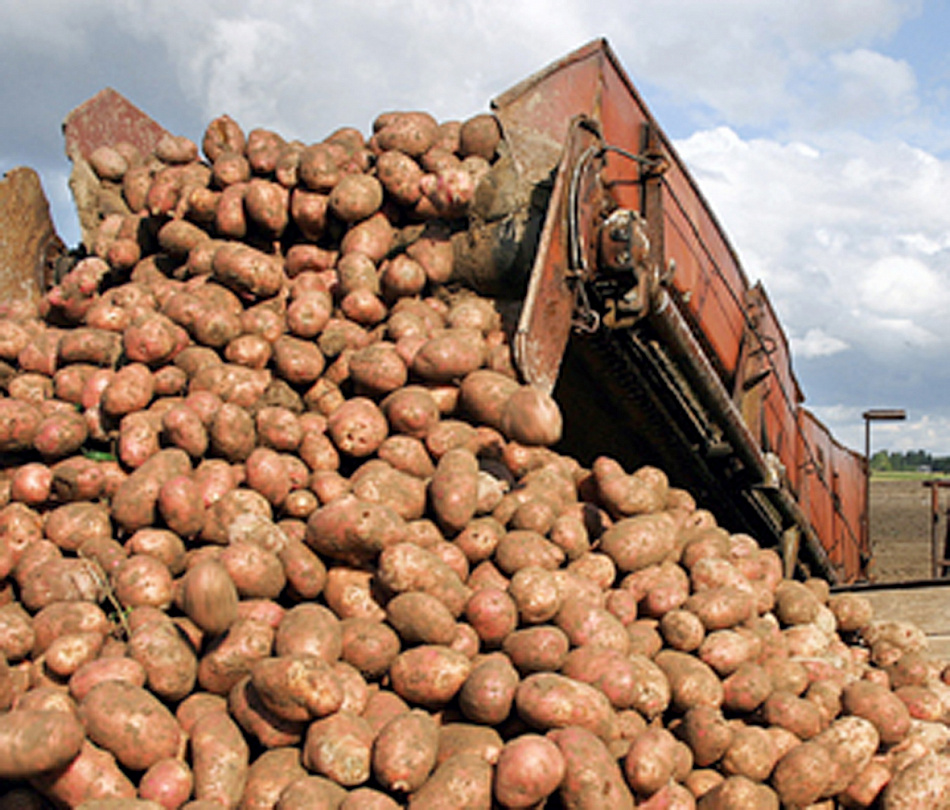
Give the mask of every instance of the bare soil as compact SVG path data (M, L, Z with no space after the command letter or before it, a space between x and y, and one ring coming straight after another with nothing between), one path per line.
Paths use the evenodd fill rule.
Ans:
M870 531L873 559L872 578L880 582L888 582L927 579L932 577L931 526L931 489L919 480L890 480L872 479L870 495ZM946 511L950 503L950 490L940 489L940 514L937 529L941 544L946 536Z

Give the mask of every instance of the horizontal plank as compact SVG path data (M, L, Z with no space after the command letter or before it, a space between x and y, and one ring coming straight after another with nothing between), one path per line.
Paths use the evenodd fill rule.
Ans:
M944 661L950 662L950 635L942 636L928 636L928 651L931 657Z
M873 589L854 591L870 601L874 611L874 618L880 620L899 620L913 623L928 635L950 635L950 589L945 586L932 586L921 585L911 588Z
M934 658L950 661L950 579L931 579L892 583L863 583L847 586L836 586L832 589L834 593L849 592L861 595L871 603L875 620L892 620L909 622L920 628L928 636L928 651Z

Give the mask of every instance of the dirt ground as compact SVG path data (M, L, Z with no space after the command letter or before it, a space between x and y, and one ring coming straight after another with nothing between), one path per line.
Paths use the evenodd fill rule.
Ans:
M873 559L872 576L876 581L887 582L914 579L927 579L931 577L931 490L920 481L872 479L870 497L870 529ZM938 537L946 537L945 511L950 505L950 490L940 489L941 516L938 525Z

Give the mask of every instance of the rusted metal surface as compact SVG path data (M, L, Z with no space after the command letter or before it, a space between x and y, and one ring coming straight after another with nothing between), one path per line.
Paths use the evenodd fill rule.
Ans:
M155 121L113 89L106 88L70 112L63 123L66 153L73 164L69 184L75 204L83 242L87 250L92 250L101 216L101 185L89 162L91 154L100 146L114 146L124 142L132 145L145 157L151 152L166 131ZM118 190L112 190L113 206L121 213L125 207L124 200Z
M597 204L591 183L581 192L582 210L571 213L571 182L579 161L599 145L597 135L578 118L570 129L539 243L513 345L516 361L526 380L550 393L554 389L572 326L578 284L583 281L580 268L571 268L569 222L575 216L583 223L580 230L589 236L593 235L598 215ZM585 257L584 263L593 267L595 258L590 242L576 247Z
M947 576L950 565L950 507L941 508L940 497L940 489L950 490L950 480L932 479L922 482L923 486L930 489L931 499L931 538L932 560L932 575L934 579L942 579ZM942 537L940 531L941 515L945 517Z
M62 124L67 154L73 161L78 157L87 160L94 150L100 146L117 144L124 141L132 144L144 155L152 151L166 131L162 126L112 88L105 88L69 113Z
M6 173L0 183L0 302L38 300L49 285L55 260L64 252L64 245L55 230L50 214L48 201L43 191L40 179L35 170L25 167L18 167Z

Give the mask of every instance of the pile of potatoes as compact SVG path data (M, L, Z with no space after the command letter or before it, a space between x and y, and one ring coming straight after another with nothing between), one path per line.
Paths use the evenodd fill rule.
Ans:
M552 397L518 381L509 348L512 303L482 298L453 282L453 239L464 238L468 207L504 145L491 115L441 124L422 112L381 114L369 139L347 128L309 146L220 117L209 125L201 144L169 135L147 156L124 144L98 149L89 160L100 180L101 223L91 249L37 305L6 302L0 322L0 654L0 810L42 807L297 810L500 808L927 808L950 806L950 680L915 626L875 619L865 598L831 593L824 582L783 580L781 558L745 534L732 534L656 468L626 470L605 454L588 468L556 451L562 417Z

